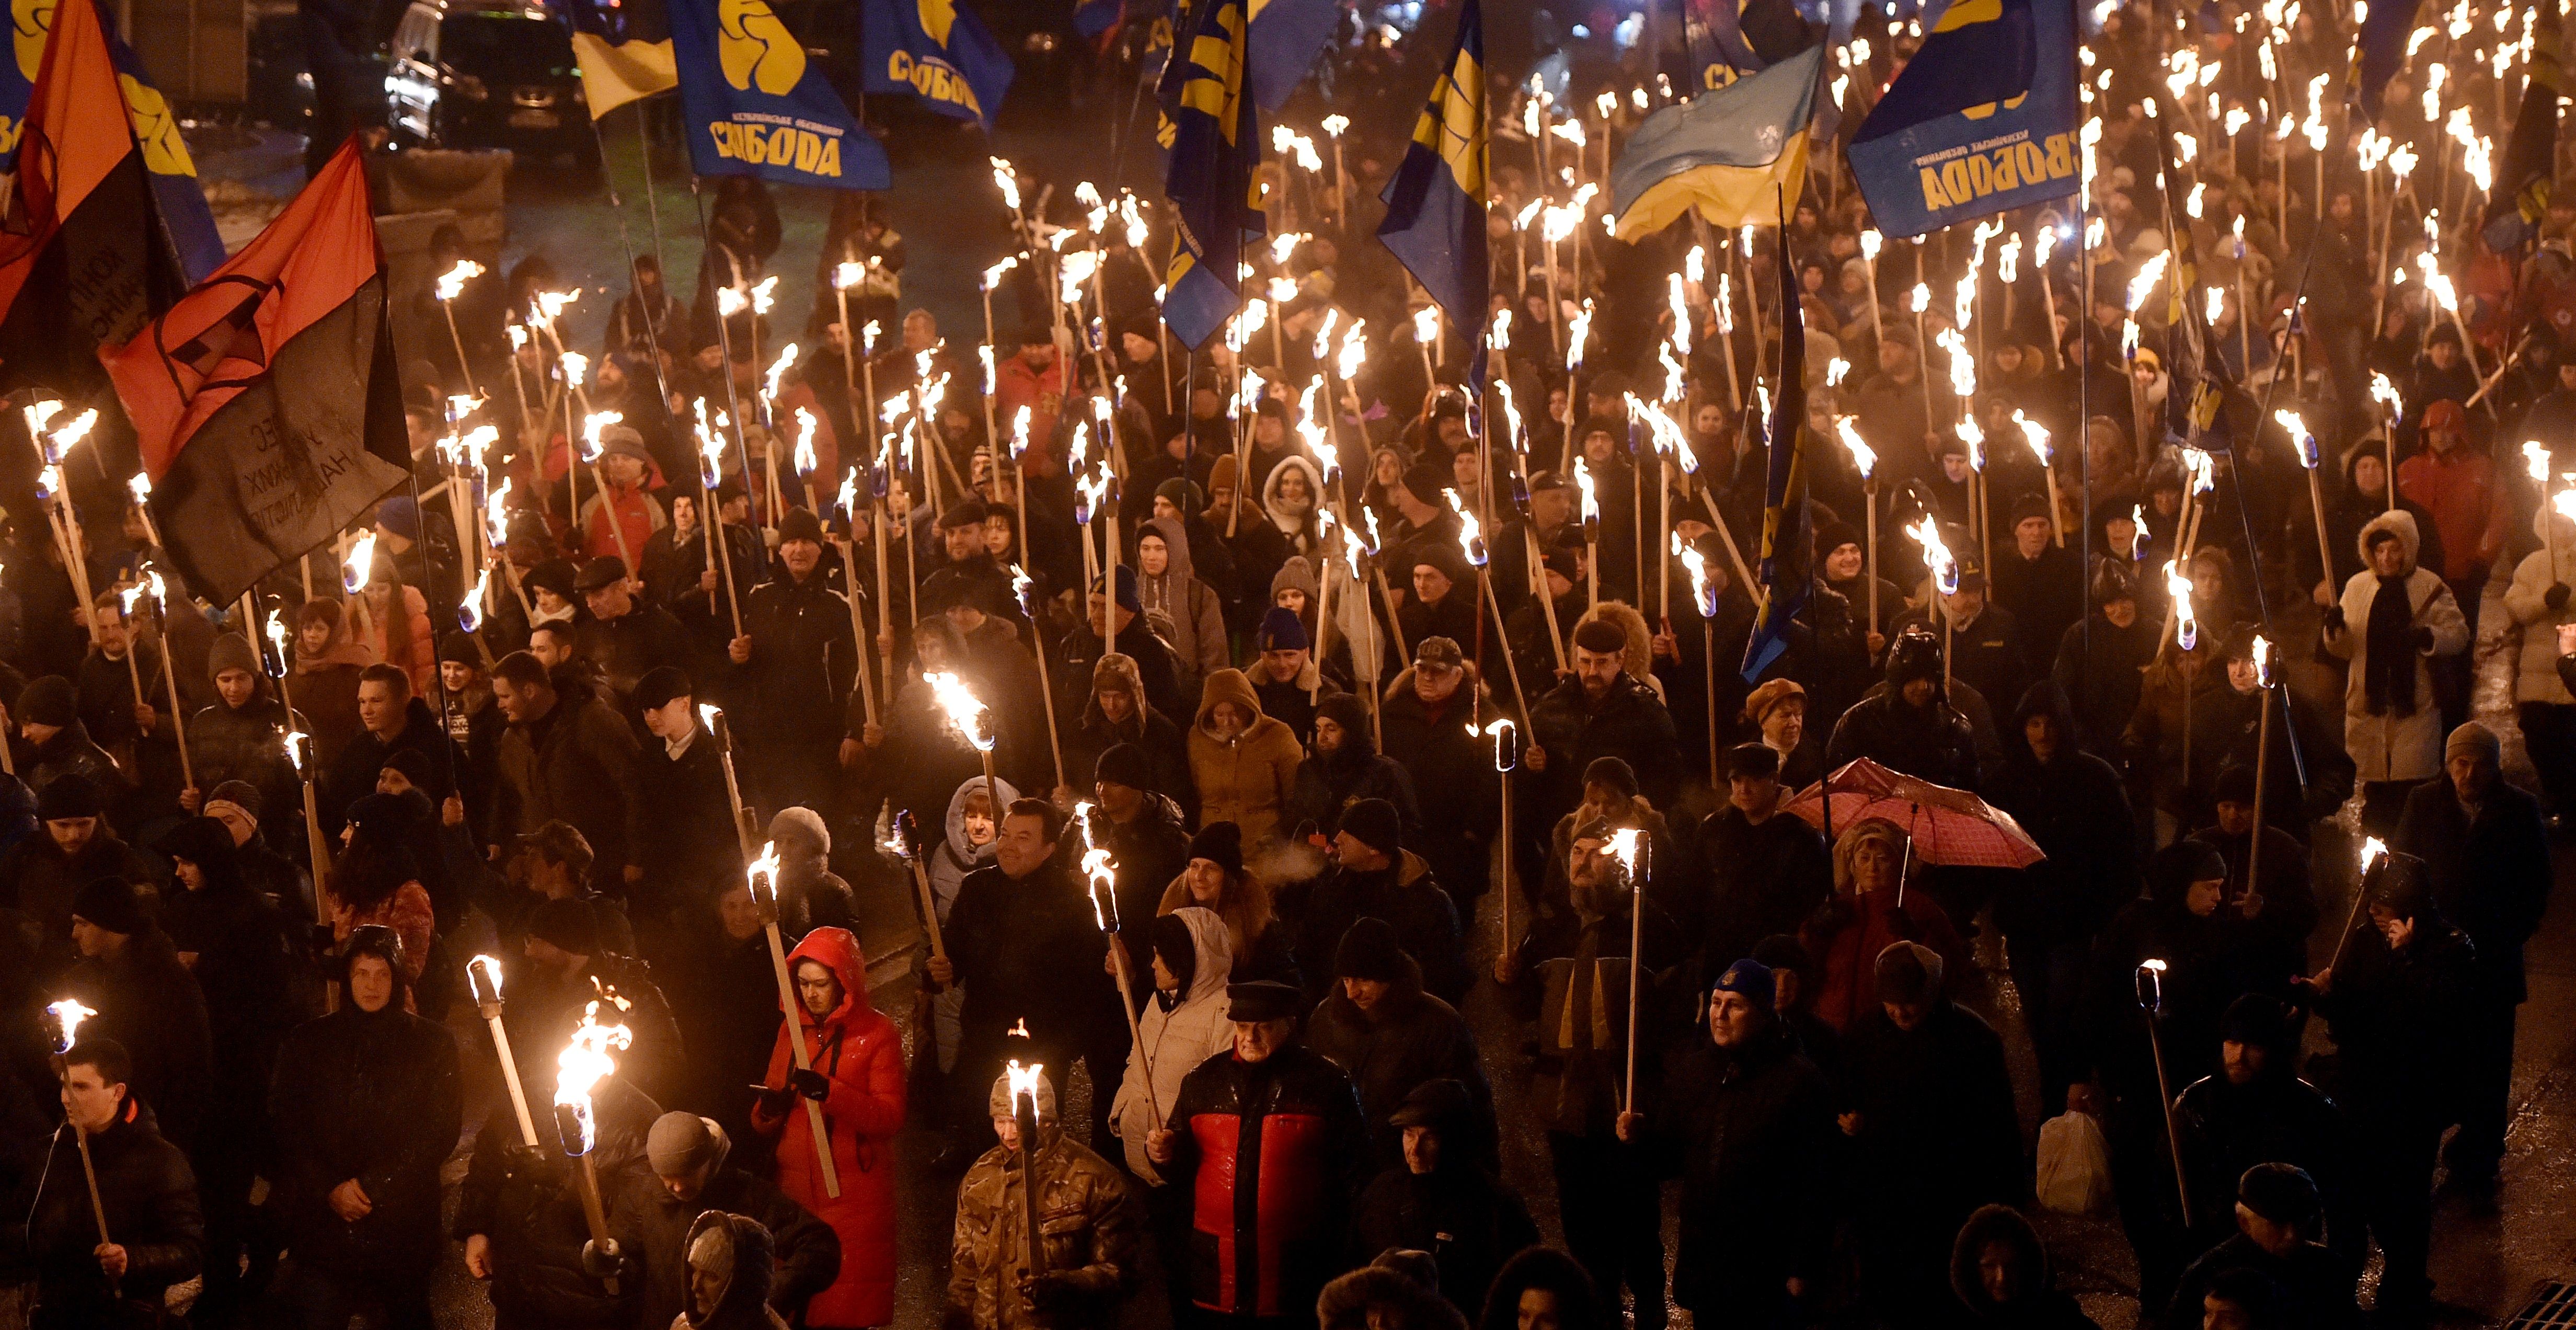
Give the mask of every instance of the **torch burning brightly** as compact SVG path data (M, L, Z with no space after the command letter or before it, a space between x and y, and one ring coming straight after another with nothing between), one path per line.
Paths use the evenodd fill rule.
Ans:
M1850 453L1861 477L1865 480L1871 478L1876 460L1875 452L1862 438L1856 427L1856 416L1845 415L1836 418L1836 429L1841 440Z
M442 302L451 302L460 296L465 285L485 271L482 265L469 259L462 259L450 270L438 278L436 284L436 298Z
M922 679L934 689L936 707L946 715L951 725L980 752L990 752L996 740L983 724L987 708L953 671L924 672Z
M1637 828L1622 828L1613 832L1610 838L1610 849L1613 857L1617 859L1633 885L1637 885L1635 875L1642 835Z
M2182 574L2177 560L2168 560L2165 565L2166 587L2176 612L2176 644L2183 652L2195 650L2197 638L2197 623L2192 601L2193 585L2190 578Z
M2274 649L2268 638L2257 633L2251 644L2252 660L2259 687L2271 687Z
M2374 863L2387 854L2387 846L2380 838L2373 836L2365 839L2360 855L2360 873L2366 877Z
M45 1009L57 1027L56 1052L67 1052L77 1042L77 1030L84 1021L98 1013L76 999L67 998L48 1005Z
M1942 595L1956 594L1960 579L1959 565L1939 533L1937 521L1932 514L1926 513L1918 525L1903 529L1922 546L1924 563L1933 576Z
M371 576L377 538L372 530L360 537L351 546L344 569L344 586L349 593L356 594L366 585Z
M595 999L586 1005L581 1025L576 1028L558 1060L558 1076L554 1101L559 1111L568 1109L578 1130L578 1149L573 1138L564 1141L567 1154L578 1156L588 1154L595 1142L595 1125L590 1094L596 1083L616 1070L610 1053L624 1051L632 1045L632 1032L626 1024L601 1025L598 1018L601 1003ZM622 1009L624 1000L614 1000Z

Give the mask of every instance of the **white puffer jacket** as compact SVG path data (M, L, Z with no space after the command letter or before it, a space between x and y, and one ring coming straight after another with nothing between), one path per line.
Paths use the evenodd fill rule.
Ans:
M1207 1060L1230 1047L1233 1035L1226 992L1232 961L1231 945L1223 919L1214 911L1190 905L1171 912L1187 925L1196 948L1194 968L1186 995L1167 1012L1159 999L1147 1002L1140 1021L1140 1044L1132 1051L1110 1112L1111 1127L1123 1138L1129 1170L1151 1185L1163 1185L1144 1148L1147 1132L1158 1122L1165 1122L1186 1076ZM1146 1109L1148 1059L1151 1064L1152 1113Z
M2566 705L2576 702L2560 679L2556 666L2559 655L2556 627L2576 621L2576 599L2569 599L2553 611L2545 601L2552 584L2576 587L2576 523L2544 505L2534 513L2533 529L2544 545L2521 560L2504 595L2506 606L2523 633L2514 694L2516 701ZM2554 536L2545 522L2555 524Z

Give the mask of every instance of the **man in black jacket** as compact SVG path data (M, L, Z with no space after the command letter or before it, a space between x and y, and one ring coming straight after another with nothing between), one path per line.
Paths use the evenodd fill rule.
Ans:
M1389 1117L1389 1125L1401 1135L1401 1162L1380 1172L1361 1194L1354 1209L1346 1262L1357 1267L1390 1249L1427 1252L1435 1258L1441 1293L1464 1316L1481 1311L1485 1295L1505 1260L1540 1240L1522 1197L1480 1163L1469 1143L1477 1139L1479 1107L1470 1091L1456 1080L1434 1079L1415 1087Z
M600 1280L614 1269L589 1248L574 1172L585 1164L565 1152L554 1112L532 1113L537 1144L526 1145L510 1104L503 1098L479 1126L450 1233L462 1241L467 1274L489 1284L495 1330L625 1330L632 1322L622 1297L610 1296ZM590 1155L602 1197L618 1195L647 1177L644 1142L660 1107L616 1073L592 1087L595 1136ZM556 1054L561 1042L535 1050L513 1038L522 1084L531 1107L551 1104L557 1077Z
M632 714L632 697L639 680L657 668L688 666L692 647L683 628L667 609L640 599L624 558L603 555L582 567L575 584L591 615L576 627L576 653L592 664L622 714Z
M1538 828L1541 836L1582 800L1581 774L1599 756L1621 757L1641 778L1643 794L1658 808L1669 807L1676 786L1678 765L1671 760L1677 741L1673 722L1651 687L1624 672L1628 639L1616 623L1597 618L1577 626L1570 646L1574 675L1531 703L1529 744L1522 755L1533 799L1523 825Z
M1723 765L1729 796L1728 806L1704 819L1695 842L1707 886L1698 906L1704 973L1718 973L1745 956L1766 936L1795 933L1830 892L1832 868L1829 852L1818 830L1801 818L1780 812L1787 793L1779 780L1780 753L1759 742L1736 745L1724 754Z
M1335 954L1335 989L1309 1018L1306 1044L1341 1066L1353 1079L1376 1146L1376 1167L1390 1167L1403 1161L1402 1128L1393 1117L1417 1087L1436 1080L1454 1081L1469 1093L1474 1113L1454 1127L1444 1143L1455 1153L1478 1160L1493 1158L1495 1137L1492 1098L1469 1027L1453 1006L1422 991L1421 967L1403 951L1391 926L1379 918L1361 917L1345 933Z
M1370 1153L1364 1119L1350 1079L1337 1065L1295 1039L1303 997L1290 985L1259 981L1227 986L1233 1047L1201 1064L1184 1079L1163 1130L1147 1133L1147 1156L1177 1193L1195 1197L1195 1243L1169 1258L1187 1260L1191 1298L1209 1323L1243 1326L1310 1324L1321 1286L1344 1266L1347 1219Z
M117 1041L94 1035L73 1045L64 1056L65 1076L62 1095L68 1122L56 1133L27 1217L26 1244L38 1272L31 1325L42 1330L83 1330L125 1323L124 1299L138 1300L158 1310L166 1289L196 1277L202 1266L202 1227L195 1178L181 1150L160 1135L152 1108L130 1096L131 1060ZM96 1203L104 1210L105 1234L84 1181L84 1162L74 1133L85 1139L88 1167L95 1170Z
M775 1274L766 1304L780 1316L794 1322L814 1294L830 1286L839 1273L842 1252L834 1230L768 1180L731 1164L731 1140L714 1120L673 1111L656 1119L647 1137L646 1156L651 1176L631 1175L624 1191L612 1199L611 1223L622 1253L636 1279L634 1324L638 1330L667 1330L688 1306L690 1271L686 1242L696 1217L711 1210L757 1220L772 1238Z
M374 1307L395 1330L424 1330L432 1324L428 1285L440 1255L440 1168L458 1139L463 1112L456 1043L444 1027L403 1010L407 982L401 941L390 929L370 926L354 931L340 952L340 1009L289 1034L267 1103L278 1141L278 1201L294 1262L289 1296L307 1324L343 1325L354 1311Z
M2475 947L2475 983L2456 1036L2467 1043L2462 1053L2461 1128L2444 1151L2452 1181L2481 1196L2493 1193L2507 1125L2517 1009L2527 996L2522 951L2545 911L2553 874L2542 813L2533 796L2501 780L2499 740L2482 725L2472 721L2453 731L2446 742L2445 779L2426 782L2409 795L2394 847L2423 859L2433 906L2465 932Z
M1429 992L1454 1005L1462 998L1472 979L1465 959L1457 910L1420 857L1404 847L1398 810L1385 800L1363 799L1346 809L1332 844L1333 865L1319 881L1294 885L1282 895L1282 917L1296 921L1294 953L1311 1005L1320 1004L1333 984L1335 952L1353 923L1368 915L1392 924L1402 950L1421 964Z
M1974 738L1968 721L1949 701L1939 636L1919 625L1904 628L1888 649L1886 687L1851 707L1836 723L1827 747L1826 768L1834 771L1855 758L1866 757L1899 772L1954 788L1975 789L1979 772Z
M2184 1273L2162 1322L2163 1330L2202 1330L2212 1294L2230 1302L2229 1284L2248 1272L2270 1283L2276 1318L2267 1323L2316 1330L2344 1330L2362 1323L2354 1292L2360 1264L2313 1241L2312 1232L2321 1210L2317 1185L2300 1167L2278 1161L2255 1164L2244 1171L2233 1190L2232 1234L2194 1262Z
M2307 1173L2320 1197L2324 1241L2358 1270L2368 1247L2356 1195L2358 1164L2345 1115L2329 1098L2296 1074L2297 1032L2288 1009L2277 997L2246 993L2229 1006L2222 1029L2221 1070L2186 1087L2175 1102L2175 1124L2192 1195L2191 1248L2203 1252L2235 1234L2238 1183L2248 1169L2271 1161L2292 1165Z
M1132 1006L1140 1006L1149 995L1153 956L1147 933L1166 889L1188 866L1190 836L1176 802L1151 790L1152 772L1146 753L1133 745L1119 744L1103 753L1096 767L1094 791L1098 801L1085 820L1086 844L1108 852L1114 875L1110 901L1104 903L1128 948L1130 974L1138 977L1138 991L1124 995Z
M1826 1269L1831 1223L1829 1163L1835 1149L1833 1107L1825 1079L1773 1017L1771 973L1747 959L1728 968L1707 993L1709 1041L1685 1054L1667 1080L1654 1134L1663 1155L1680 1161L1680 1245L1672 1298L1699 1319L1723 1316L1736 1325L1794 1324L1795 1308L1816 1289ZM1644 1140L1648 1123L1634 1111L1619 1116L1621 1140ZM1663 1324L1661 1300L1640 1299L1636 1321L1642 1327Z
M743 599L744 633L727 644L735 694L745 699L735 733L743 753L752 759L741 764L752 797L764 806L826 807L836 785L836 764L858 745L836 720L844 715L859 664L848 603L829 587L821 566L822 530L813 513L794 508L779 523L778 564L785 574L750 591Z
M1338 830L1344 810L1363 800L1380 800L1396 807L1404 835L1419 844L1424 830L1412 778L1402 765L1377 750L1364 701L1344 693L1324 701L1317 709L1314 740L1308 757L1298 766L1287 805L1289 823L1330 839Z
M39 834L27 836L0 856L0 904L15 910L38 931L39 972L46 977L57 975L77 960L71 933L72 906L78 892L107 876L156 890L166 876L152 857L119 838L105 816L105 793L97 783L77 773L69 773L35 786Z
M366 667L359 676L357 700L361 728L342 748L322 782L322 811L327 829L335 830L344 822L350 805L375 791L379 771L396 751L416 751L427 757L428 784L421 788L435 805L455 792L454 776L466 766L465 758L447 738L427 701L415 695L408 675L398 666L382 663Z
M1130 658L1147 703L1159 714L1171 718L1195 715L1195 700L1182 695L1177 664L1170 647L1152 632L1144 620L1133 568L1122 562L1115 569L1114 594L1106 577L1091 587L1088 616L1083 625L1059 638L1050 677L1059 694L1055 700L1059 716L1078 716L1090 692L1096 662L1110 650Z
M184 1151L195 1143L212 1081L212 1047L209 1020L202 992L132 886L118 878L102 878L83 888L72 906L72 940L83 959L67 978L66 987L97 1012L88 1028L95 1037L116 1040L130 1057L132 1093L157 1112L163 1135Z
M635 783L642 805L638 826L648 912L667 910L685 901L701 900L741 877L743 867L719 750L697 714L693 684L681 670L666 666L649 671L636 684L632 699L654 741L640 748Z
M1396 676L1383 705L1384 752L1408 771L1421 822L1420 851L1466 920L1473 917L1476 904L1489 885L1491 848L1499 822L1499 783L1503 777L1494 760L1494 742L1482 729L1501 714L1486 696L1483 683L1454 640L1430 637L1418 644L1413 668Z

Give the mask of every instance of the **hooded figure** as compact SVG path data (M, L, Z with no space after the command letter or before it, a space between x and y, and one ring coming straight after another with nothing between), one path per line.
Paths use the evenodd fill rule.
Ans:
M2010 1206L1996 1204L1977 1209L1959 1229L1949 1257L1949 1284L1966 1313L1968 1325L1995 1330L2095 1330L2096 1323L2084 1314L2071 1296L2059 1289L2046 1251L2030 1222Z
M671 1324L675 1330L786 1330L787 1323L771 1304L773 1273L773 1239L769 1231L750 1217L709 1209L691 1222L683 1248L687 1272L687 1306Z
M874 1327L892 1322L896 1258L894 1172L890 1142L906 1116L906 1085L900 1032L868 1003L866 964L856 937L845 929L824 926L808 934L789 957L800 1003L790 1017L801 1021L812 1070L795 1068L787 1029L781 1028L752 1118L754 1129L777 1139L777 1181L787 1195L829 1223L840 1239L842 1258L837 1279L807 1305L807 1324L817 1327ZM826 1195L808 1115L798 1099L820 1102L841 1192L837 1200ZM825 996L833 999L819 1015L814 1009Z
M1194 1067L1230 1047L1233 1033L1225 993L1232 967L1232 950L1225 920L1214 911L1200 906L1185 906L1155 918L1149 930L1155 963L1154 994L1140 1015L1140 1044L1132 1050L1110 1111L1110 1123L1122 1140L1128 1169L1149 1186L1161 1188L1164 1182L1145 1152L1145 1138L1155 1123L1167 1120L1183 1080ZM1167 976L1175 982L1167 987L1161 981Z
M1434 1254L1417 1249L1394 1249L1383 1252L1376 1260L1335 1278L1323 1288L1315 1310L1321 1330L1467 1330L1465 1314L1443 1296L1443 1288L1426 1282L1416 1271L1425 1264L1440 1269Z
M1313 753L1297 769L1289 803L1289 824L1330 837L1338 829L1343 811L1361 799L1379 799L1394 805L1401 816L1403 829L1409 839L1422 840L1422 821L1411 776L1401 764L1379 752L1372 736L1366 703L1352 694L1337 694L1317 706L1318 736ZM1330 748L1322 736L1328 724L1335 734Z
M1051 1083L1040 1074L1034 1093L1038 1140L1024 1150L1007 1073L994 1080L987 1106L999 1142L979 1157L959 1185L946 1303L951 1325L960 1317L975 1330L1074 1330L1115 1325L1121 1301L1136 1279L1141 1215L1124 1173L1063 1132ZM1030 1173L1035 1175L1038 1261L1030 1262Z
M2413 515L2401 509L2366 522L2357 540L2365 567L2343 589L2340 603L2326 613L2324 648L2353 663L2346 682L2345 741L2359 780L2368 784L2428 779L2440 770L2443 731L2429 663L2433 655L2454 655L2468 648L2469 632L2459 606L2438 574L2417 565L2419 539ZM2373 564L2375 547L2392 540L2396 545L2395 571L2383 576Z
M767 1238L772 1258L762 1266L770 1307L782 1316L801 1317L808 1299L831 1284L840 1267L840 1243L831 1228L764 1178L748 1172L731 1157L732 1141L715 1121L680 1111L658 1117L646 1139L649 1176L636 1177L611 1206L612 1224L623 1255L641 1266L634 1293L636 1330L658 1330L671 1325L691 1307L690 1241L712 1211L755 1222Z
M1855 758L1868 757L1893 770L1954 788L1971 789L1977 786L1978 762L1974 736L1967 719L1951 703L1943 675L1940 639L1928 630L1910 629L1899 634L1887 651L1886 687L1851 707L1835 725L1827 747L1826 770L1836 770Z
M1272 467L1262 486L1261 504L1276 529L1286 538L1294 555L1310 557L1340 553L1326 548L1319 518L1325 491L1320 469L1311 461L1300 455L1289 455ZM1292 474L1304 480L1303 494L1289 494L1287 481Z
M1137 594L1147 613L1161 611L1174 626L1170 644L1181 673L1180 683L1185 692L1216 671L1226 667L1229 647L1222 605L1214 591L1194 574L1190 543L1181 520L1156 516L1141 524L1136 538L1138 545ZM1149 537L1159 539L1164 547L1165 569L1159 574L1144 572L1143 545Z
M1200 800L1200 825L1228 821L1242 828L1244 843L1257 849L1278 838L1288 829L1281 824L1305 753L1287 724L1263 713L1250 682L1240 670L1220 669L1208 675L1188 738L1189 763ZM1232 707L1234 713L1222 719L1215 714L1220 706Z

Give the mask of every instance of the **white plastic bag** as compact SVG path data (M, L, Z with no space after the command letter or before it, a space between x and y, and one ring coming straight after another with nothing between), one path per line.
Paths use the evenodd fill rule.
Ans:
M2113 1200L2113 1185L2106 1138L2096 1120L2088 1114L2070 1111L2043 1123L2038 1134L2036 1188L2037 1201L2049 1210L2067 1214L2094 1215L2110 1210Z

